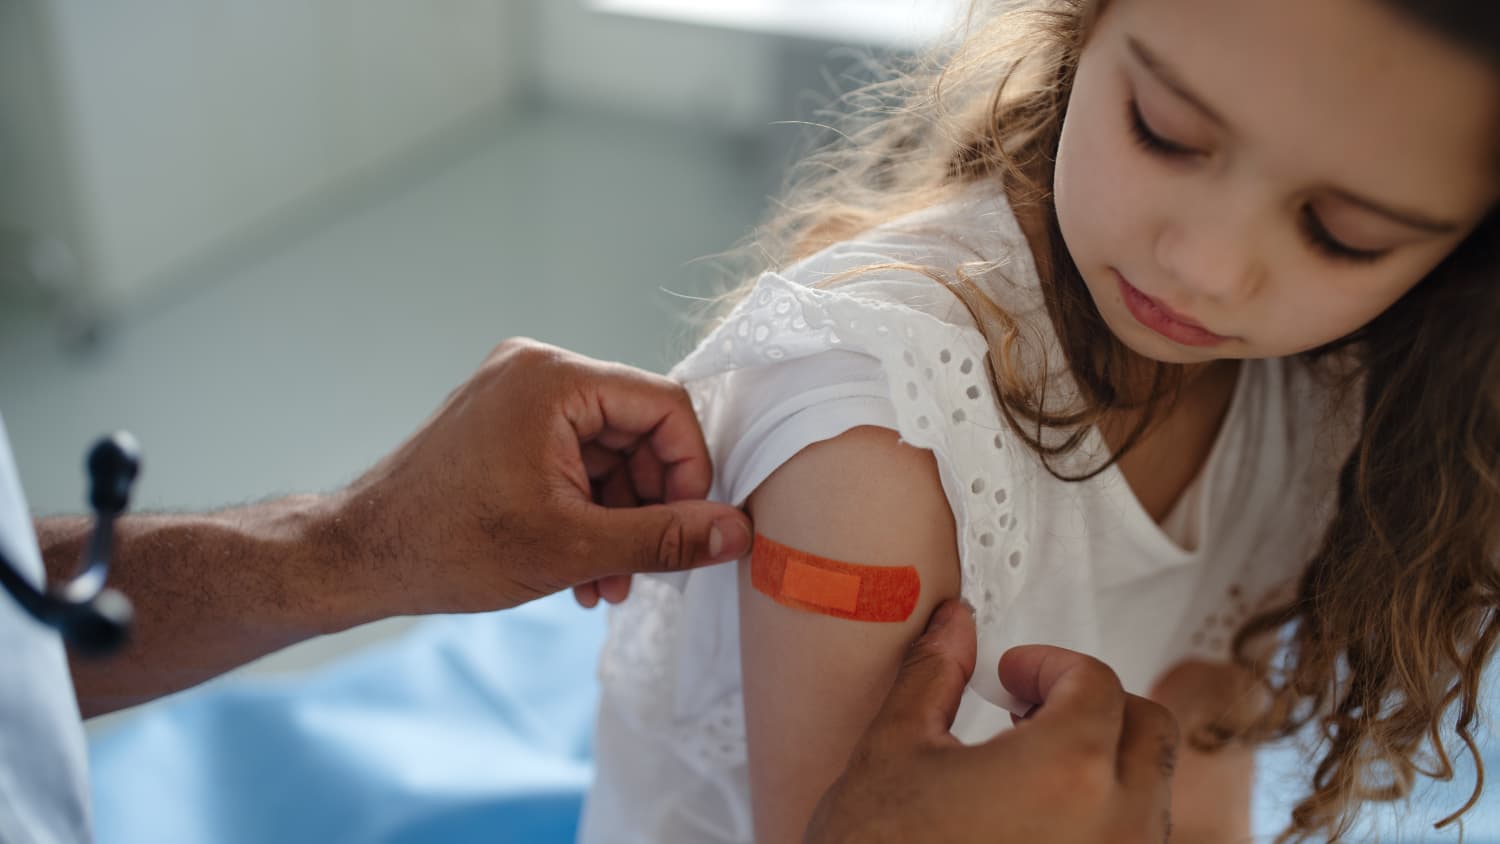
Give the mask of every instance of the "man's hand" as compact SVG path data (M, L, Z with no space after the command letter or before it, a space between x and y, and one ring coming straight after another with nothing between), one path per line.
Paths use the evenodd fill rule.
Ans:
M974 668L976 643L973 618L957 601L938 607L925 634L913 644L887 701L851 757L847 770L822 799L806 834L806 844L845 844L849 842L1048 842L1052 844L1160 844L1169 838L1170 784L1178 739L1177 724L1163 707L1124 692L1114 672L1095 659L1054 647L1029 646L1010 649L998 667L1003 684L1016 696L1039 705L1027 719L983 745L964 747L949 731L964 688Z
M211 513L127 516L118 521L111 582L136 604L136 622L123 654L105 663L72 658L74 686L84 715L101 714L183 689L298 641L389 616L502 609L573 586L599 581L607 598L622 598L631 572L675 570L744 556L751 536L748 518L733 508L697 500L709 491L712 467L686 393L663 377L588 359L530 341L503 343L408 441L344 491L326 495L299 495ZM35 523L52 579L70 577L89 534L88 519L63 517Z
M339 497L341 532L389 587L385 615L503 609L571 587L579 587L580 600L591 605L601 591L612 600L623 598L632 572L672 571L736 559L747 553L752 535L748 518L734 508L701 500L709 491L713 469L686 391L668 379L622 365L600 362L530 340L509 340L405 443Z

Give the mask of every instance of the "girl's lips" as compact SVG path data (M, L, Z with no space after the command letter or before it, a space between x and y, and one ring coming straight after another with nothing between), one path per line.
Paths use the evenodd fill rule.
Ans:
M1115 273L1126 307L1138 322L1168 339L1183 345L1199 347L1211 347L1227 342L1230 338L1214 333L1188 318L1174 312L1162 303L1138 290L1117 271Z

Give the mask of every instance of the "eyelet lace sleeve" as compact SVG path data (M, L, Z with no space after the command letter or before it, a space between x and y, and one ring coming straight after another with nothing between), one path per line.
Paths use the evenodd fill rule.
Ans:
M1013 435L1000 416L984 362L989 347L981 334L971 326L948 323L910 307L842 293L805 287L768 272L743 304L671 374L692 392L700 407L708 406L717 374L779 362L837 347L877 357L884 369L902 440L936 454L960 532L963 595L982 613L987 606L1005 605L1022 588L1027 576L1028 473L1035 468L1032 459L996 459L996 455L1014 447Z
M925 311L840 289L817 290L768 272L751 293L670 375L685 384L703 421L715 463L722 466L733 443L719 441L717 413L734 372L788 362L832 350L852 351L875 359L883 372L900 437L907 443L934 452L958 530L963 597L975 607L981 629L998 618L1027 581L1032 475L1036 466L1000 417L984 363L988 344L973 326L947 322ZM690 621L692 615L734 615L733 571L708 570L650 579L638 578L630 600L613 610L610 638L600 664L606 689L638 729L648 730L681 749L683 756L708 767L739 764L744 756L743 716L737 676L716 681L708 652L723 660L728 654L705 646L699 635L713 620ZM715 498L739 504L745 491L732 476L715 481ZM737 630L721 630L717 646L734 649L733 666L738 669ZM952 296L924 278L942 298Z

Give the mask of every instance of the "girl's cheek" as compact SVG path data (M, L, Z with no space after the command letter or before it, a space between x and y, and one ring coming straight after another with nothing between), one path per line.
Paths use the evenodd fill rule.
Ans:
M1126 245L1120 241L1139 243L1146 234L1150 220L1155 218L1154 207L1159 200L1158 187L1143 170L1134 150L1120 147L1125 141L1109 130L1113 127L1096 123L1071 151L1066 188L1070 194L1069 211L1080 219L1074 221L1076 230L1090 232L1091 239L1107 241L1098 245L1118 248ZM1117 254L1110 263L1128 258Z
M1334 277L1326 270L1315 264L1301 262L1293 266L1284 265L1272 282L1274 286L1268 292L1273 317L1263 322L1260 339L1267 346L1266 353L1280 356L1318 347L1342 338L1362 327L1388 307L1389 291L1382 291L1376 281L1370 278Z
M1069 125L1065 127L1055 173L1059 212L1072 218L1073 229L1090 228L1087 221L1107 216L1116 201L1102 187L1118 165L1108 148L1108 138L1101 131L1101 127L1084 112L1074 111L1069 114Z

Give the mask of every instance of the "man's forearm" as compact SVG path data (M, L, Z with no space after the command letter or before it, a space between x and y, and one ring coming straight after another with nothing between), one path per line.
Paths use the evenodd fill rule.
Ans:
M109 585L122 591L137 609L130 642L120 654L103 661L70 654L72 675L83 716L90 717L127 707L197 684L261 656L310 637L344 629L374 618L357 564L347 542L349 527L334 516L330 498L299 496L210 514L129 516L118 520ZM39 520L35 525L51 581L60 582L75 574L92 520L71 517Z
M501 610L554 593L640 571L669 571L740 558L749 548L752 530L745 516L732 507L702 501L713 477L709 457L686 390L665 378L520 339L503 342L415 433L353 483L333 495L296 497L205 515L128 517L119 521L110 582L136 605L133 639L122 654L103 663L71 662L82 713L101 714L191 686L299 640L391 616ZM71 578L90 529L86 519L46 519L35 525L53 582ZM623 481L625 514L605 507L593 497L595 483ZM633 504L667 501L635 511Z

